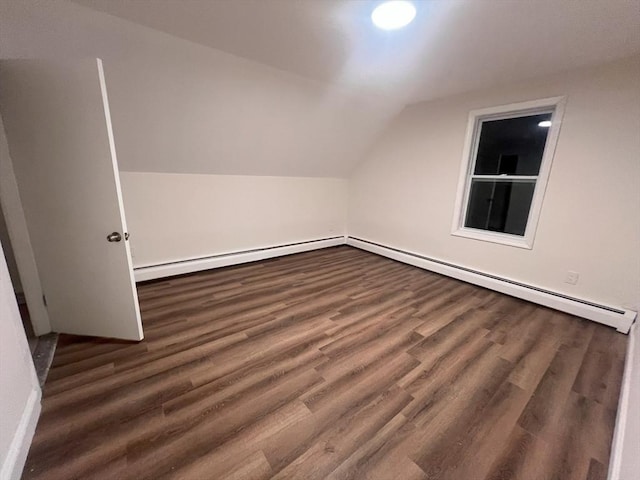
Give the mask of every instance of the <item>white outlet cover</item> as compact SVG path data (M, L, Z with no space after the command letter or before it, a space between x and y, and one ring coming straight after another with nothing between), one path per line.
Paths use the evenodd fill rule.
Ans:
M574 271L568 271L566 276L565 283L567 283L573 285L577 284L579 277L579 273Z

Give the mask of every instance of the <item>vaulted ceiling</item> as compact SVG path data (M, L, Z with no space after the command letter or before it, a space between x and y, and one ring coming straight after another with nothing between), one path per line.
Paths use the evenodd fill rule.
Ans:
M508 82L601 62L640 52L640 2L636 0L415 0L418 12L416 20L404 30L386 32L375 29L370 20L371 10L381 0L229 0L225 1L183 0L73 0L78 3L167 33L287 71L325 82L336 82L361 88L369 87L402 96L410 103L483 87L499 82Z
M347 177L391 120L407 104L607 61L640 52L640 0L413 0L419 10L415 22L402 31L384 32L373 27L369 16L377 0L77 0L0 0L0 58L78 56L103 58L119 161L122 171L329 177Z

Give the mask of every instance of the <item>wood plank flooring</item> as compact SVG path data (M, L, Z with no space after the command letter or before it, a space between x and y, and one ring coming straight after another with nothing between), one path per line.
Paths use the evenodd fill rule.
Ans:
M62 336L44 392L43 410L24 473L24 479L316 479L605 480L627 338L609 328L344 246L140 285L139 294L146 338L140 343Z

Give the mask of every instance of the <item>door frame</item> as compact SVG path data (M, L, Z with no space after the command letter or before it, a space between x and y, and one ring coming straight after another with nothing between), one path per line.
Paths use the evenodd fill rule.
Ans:
M16 179L10 154L2 117L0 111L0 208L5 220L23 291L34 333L38 336L46 334L52 331L43 291L32 247Z

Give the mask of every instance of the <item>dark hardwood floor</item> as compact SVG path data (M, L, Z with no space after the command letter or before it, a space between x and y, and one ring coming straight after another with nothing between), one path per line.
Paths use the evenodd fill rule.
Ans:
M44 392L43 411L25 469L24 479L317 479L594 480L606 478L627 338L606 327L344 246L140 285L139 292L146 339L139 343L62 336Z

